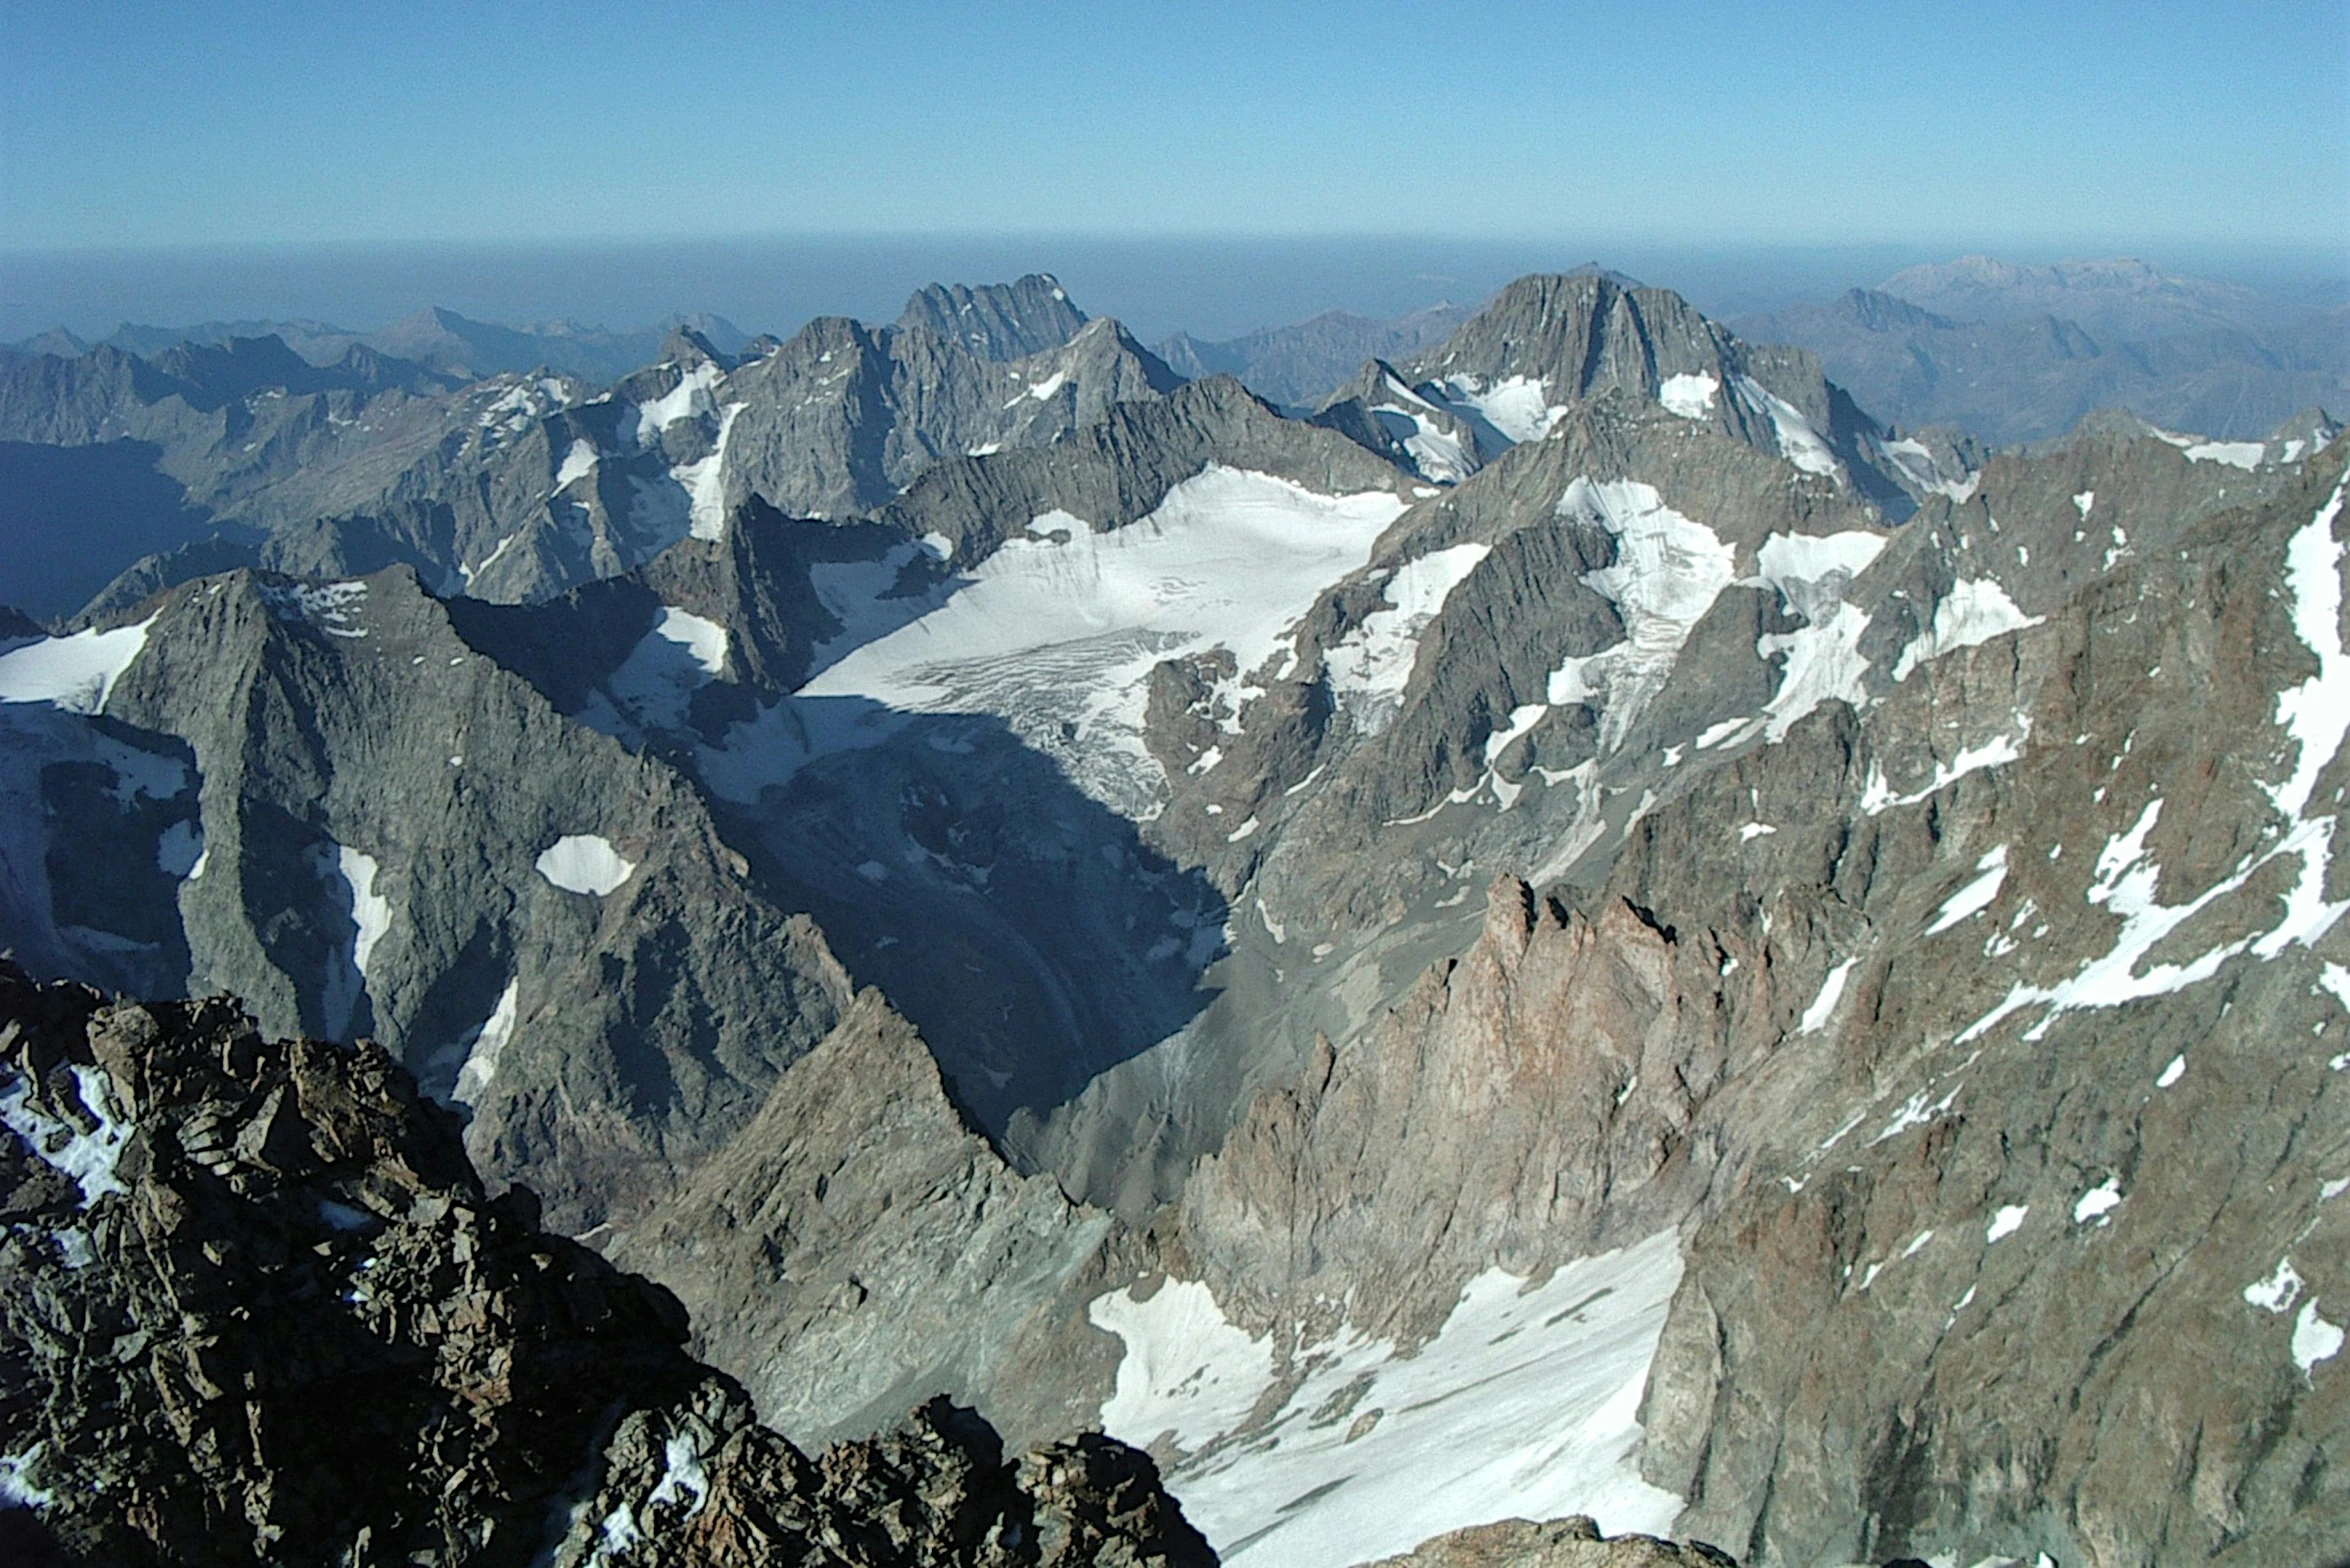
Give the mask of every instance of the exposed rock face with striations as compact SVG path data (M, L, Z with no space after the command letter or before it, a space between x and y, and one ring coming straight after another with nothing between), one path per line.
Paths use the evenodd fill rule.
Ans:
M1088 320L1051 275L1032 273L1011 284L978 288L933 284L914 293L896 324L901 331L922 330L954 341L983 360L999 362L1023 360L1055 349L1076 339Z
M1651 1448L1650 1472L1690 1497L1682 1526L1776 1562L1846 1553L1993 1549L2099 1562L2322 1559L2350 1538L2350 1499L2321 1459L2342 1429L2323 1290L2345 1231L2329 1199L2346 1146L2331 1045L2342 1032L2332 837L2338 806L2341 454L2275 503L2218 514L2167 551L2088 589L2047 625L1934 666L1888 706L1838 787L1788 799L1762 861L1826 855L1815 928L1834 966L1803 1020L1813 1049L1780 1053L1739 1092L1745 1121L1780 1128L1691 1239L1691 1262L1649 1391L1651 1428L1689 1433ZM1706 887L1688 871L1698 844L1738 810L1735 780L1718 776L1680 812L1657 818L1616 882L1674 924L1723 923L1741 897L1724 879L1697 905L1661 898L1666 887ZM1913 795L1951 770L1940 716L2001 712L2030 737L2017 758Z
M231 1002L112 1007L78 986L39 987L1 968L0 1245L0 1542L17 1562L166 1563L909 1565L1210 1565L1215 1557L1162 1490L1148 1458L1093 1434L1007 1461L984 1421L935 1399L898 1432L809 1456L752 1420L740 1389L683 1354L684 1316L667 1293L538 1228L535 1204L520 1188L490 1199L468 1167L449 1118L378 1048L264 1040Z
M2339 1332L2324 1303L2343 1233L2334 1176L2350 1147L2337 1094L2340 879L2329 850L2339 802L2342 454L2335 451L2272 501L2220 511L2018 631L1921 665L1878 703L1826 707L1642 816L1603 885L1554 911L1500 881L1478 946L1350 1051L1320 1058L1300 1089L1269 1092L1185 1192L1183 1259L1242 1323L1430 1336L1481 1261L1539 1275L1547 1239L1584 1254L1655 1227L1691 1227L1642 1406L1646 1477L1682 1500L1674 1528L1769 1564L1994 1553L2094 1562L2326 1560L2350 1540L2350 1503L2322 1457L2340 1437Z
M1720 977L1721 952L1659 929L1634 906L1610 898L1591 916L1535 899L1525 884L1505 875L1490 889L1484 936L1459 962L1431 970L1370 1037L1340 1056L1323 1043L1300 1084L1264 1094L1218 1152L1199 1163L1181 1199L1185 1253L1231 1309L1270 1322L1304 1301L1346 1302L1345 1318L1360 1330L1423 1337L1438 1329L1465 1279L1491 1265L1524 1277L1667 1229L1694 1206L1720 1156L1721 1134L1692 1125L1712 1092L1776 1041L1767 1009L1738 1007Z

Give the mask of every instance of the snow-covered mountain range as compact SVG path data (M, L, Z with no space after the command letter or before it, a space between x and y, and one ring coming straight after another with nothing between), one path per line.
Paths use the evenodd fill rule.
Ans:
M148 448L232 534L153 557L65 623L0 627L0 938L29 970L150 997L232 993L268 1034L372 1041L453 1114L484 1177L531 1188L547 1222L682 1301L699 1354L795 1442L867 1435L936 1393L975 1406L1018 1447L1094 1426L1149 1452L1223 1561L1344 1567L1519 1513L1706 1540L1751 1563L2315 1561L2350 1542L2343 1442L2350 902L2332 855L2350 716L2340 528L2349 442L2314 408L2255 439L2211 439L2107 412L2028 450L1878 420L1801 350L1752 344L1670 293L1590 271L1522 279L1452 329L1285 413L1228 375L1189 380L1047 279L919 293L893 328L830 320L732 351L680 330L657 362L603 389L545 373L463 382L361 356L256 383L249 342L170 372L113 350L0 362L0 433L60 450ZM88 1479L0 1400L0 1475L24 1498Z

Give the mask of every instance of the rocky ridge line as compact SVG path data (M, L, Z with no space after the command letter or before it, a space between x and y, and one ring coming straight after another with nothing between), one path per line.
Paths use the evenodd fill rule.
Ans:
M264 1040L233 1001L135 1005L0 966L0 1220L0 1542L17 1562L661 1565L806 1564L837 1568L1210 1565L1215 1557L1162 1490L1149 1458L1094 1433L1006 1462L993 1431L971 1413L933 1399L898 1432L809 1456L754 1421L742 1389L684 1354L685 1315L668 1293L541 1229L527 1189L488 1195L464 1157L455 1124L378 1047Z

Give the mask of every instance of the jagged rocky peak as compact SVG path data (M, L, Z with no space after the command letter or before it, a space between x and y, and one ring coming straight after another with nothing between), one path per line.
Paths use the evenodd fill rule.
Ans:
M2030 449L2041 454L2058 453L2092 444L2116 445L2151 440L2177 449L2192 466L2208 465L2208 473L2224 477L2228 469L2274 478L2278 470L2289 469L2325 452L2343 427L2321 408L2311 407L2291 417L2262 439L2222 440L2168 429L2119 407L2095 410L2066 434Z
M25 962L145 994L237 993L277 1031L379 1039L444 1097L467 1104L484 1165L508 1176L526 1167L559 1224L584 1230L621 1194L664 1189L761 1101L775 1070L824 1035L845 992L819 935L772 899L675 769L572 721L485 648L531 666L529 636L483 634L493 607L472 606L463 622L399 569L368 579L311 585L244 573L180 587L129 625L41 643L6 656L0 776L11 876L0 888L0 923ZM556 618L547 663L621 661L633 644L655 641L675 660L637 673L683 698L678 667L706 677L702 660L752 676L790 651L743 638L730 666L723 629L632 585L605 613ZM581 1105L584 1097L632 1108L590 1125L547 1120L550 1101ZM736 562L712 545L707 597L688 601L715 611ZM651 1136L637 1118L666 1102L681 1119Z
M1817 360L1803 350L1746 344L1670 290L1637 286L1610 273L1585 268L1574 273L1530 275L1511 284L1441 344L1390 368L1375 362L1325 404L1317 418L1409 464L1432 481L1456 483L1513 446L1549 435L1571 407L1613 393L1660 406L1681 419L1711 427L1852 491L1893 516L1903 516L1950 477L1936 470L1922 479L1886 448L1884 431L1821 373Z
M1492 447L1491 438L1480 448L1477 421L1453 407L1441 394L1423 395L1388 361L1375 358L1367 362L1354 380L1331 395L1313 422L1332 428L1405 468L1437 483L1457 483L1475 472Z
M2269 442L2279 447L2281 460L2291 463L2324 451L2342 433L2343 425L2326 410L2315 406L2303 410L2287 420L2270 435Z
M681 323L672 327L662 345L661 356L664 361L673 362L688 371L704 364L716 365L721 371L733 370L738 362L734 357L721 351L707 334L693 325Z
M1897 295L1878 290L1855 287L1847 291L1828 307L1869 331L1884 332L1910 328L1947 329L1957 324Z
M1215 1560L1140 1452L1092 1433L1008 1461L994 1432L972 1412L932 1399L898 1431L810 1456L755 1422L740 1387L684 1354L685 1316L669 1293L542 1229L527 1189L490 1196L465 1160L456 1126L380 1048L265 1039L232 1001L113 1005L78 985L41 985L0 966L0 1486L0 1554L17 1563L129 1564L764 1565L1205 1568Z
M924 290L896 330L819 317L784 342L751 342L719 317L679 317L660 333L615 335L574 328L508 329L434 310L366 339L334 338L335 359L307 359L276 336L178 343L148 362L105 344L76 359L8 351L0 357L0 441L29 447L30 479L11 474L11 490L87 529L83 497L96 488L126 498L71 563L0 561L0 570L34 573L37 606L120 605L203 572L244 564L309 576L360 573L404 561L443 593L525 603L636 568L682 538L718 538L733 510L754 497L795 516L841 518L883 506L939 458L1051 443L1122 401L1162 397L1182 380L1113 322L1089 323L1054 280L1038 274L1004 286ZM586 365L605 394L576 379Z
M235 337L220 345L183 341L149 356L148 363L165 375L215 396L234 397L267 385L285 388L301 386L313 369L274 334L260 337Z
M1410 362L1415 374L1477 378L1490 384L1521 376L1540 380L1555 400L1584 397L1607 385L1655 397L1660 382L1674 374L1719 372L1732 339L1671 290L1624 286L1609 275L1586 271L1571 274L1533 275L1516 280L1437 349Z
M986 361L1007 361L1027 358L1071 342L1088 319L1052 275L1031 273L1012 283L974 287L934 283L914 292L896 324L899 330L926 329L957 342Z
M34 355L49 355L64 358L76 358L88 352L91 344L61 324L6 346L9 350Z

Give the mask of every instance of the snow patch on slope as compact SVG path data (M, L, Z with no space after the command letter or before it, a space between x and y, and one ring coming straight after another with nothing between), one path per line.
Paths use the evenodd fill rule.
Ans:
M1884 536L1857 529L1825 535L1771 533L1756 553L1757 575L1776 589L1799 613L1810 614L1809 603L1840 598L1843 587L1873 564L1887 542Z
M635 863L620 856L610 842L600 835L565 835L538 856L534 868L548 882L559 889L586 895L605 896L619 888L635 870Z
M367 994L368 971L374 951L392 922L389 898L374 891L380 868L374 857L332 841L320 852L317 867L331 897L338 894L354 932L348 950L330 953L319 988L322 1029L330 1039L346 1038L356 1022L358 1006Z
M1699 749L1742 745L1760 732L1768 743L1778 743L1798 721L1825 702L1838 699L1856 707L1866 704L1865 676L1871 662L1859 653L1859 643L1871 624L1866 614L1842 600L1847 585L1879 556L1886 542L1882 536L1859 529L1827 535L1771 534L1756 553L1757 576L1749 581L1771 587L1807 624L1791 632L1765 634L1756 640L1756 655L1764 661L1783 660L1777 688L1761 713L1748 720L1725 720L1696 737Z
M665 606L657 622L607 681L611 693L646 723L674 729L684 722L693 692L723 671L730 641L726 627L678 608Z
M599 461L599 455L593 443L583 438L574 440L554 477L554 487L559 492L594 471Z
M1686 419L1701 420L1710 417L1715 398L1720 388L1720 381L1710 374L1683 373L1664 378L1659 387L1658 400L1669 412Z
M1628 632L1624 640L1596 654L1569 659L1548 677L1546 696L1552 706L1586 701L1602 708L1601 750L1612 751L1664 684L1689 633L1734 576L1734 550L1711 529L1666 506L1655 487L1639 481L1596 482L1580 476L1570 483L1557 505L1557 514L1603 528L1617 540L1616 561L1584 576L1583 582L1616 606Z
M1880 763L1872 760L1859 804L1863 813L1874 816L1889 808L1917 804L1958 779L1987 768L2006 765L2021 759L2023 742L2030 734L2029 716L2017 714L2021 734L2010 736L2003 734L1974 747L1964 748L1948 762L1939 764L1928 784L1913 792L1897 795L1888 783Z
M473 1035L472 1041L449 1096L452 1102L474 1108L479 1104L487 1087L495 1078L500 1056L511 1037L518 1013L519 982L518 978L509 981L488 1017Z
M684 375L671 391L637 407L631 438L640 446L656 437L669 426L682 420L711 412L714 407L712 394L723 374L715 363L705 361Z
M1375 735L1390 723L1416 662L1420 637L1452 593L1491 552L1488 544L1468 543L1441 549L1402 564L1383 586L1384 609L1374 611L1324 656L1332 695L1355 714L1357 727Z
M2294 602L2293 623L2298 637L2319 658L2319 673L2278 696L2276 720L2298 746L2294 773L2270 792L2279 812L2297 818L2306 807L2320 772L2336 755L2350 729L2350 652L2344 649L2340 627L2342 600L2340 569L2343 547L2333 533L2348 486L2340 485L2310 524L2297 531L2287 547L2286 574Z
M1126 1342L1113 1394L1100 1410L1103 1429L1142 1445L1167 1436L1181 1451L1195 1452L1246 1421L1274 1374L1271 1339L1252 1337L1226 1320L1206 1284L1169 1279L1149 1298L1137 1301L1126 1288L1095 1299L1087 1308L1091 1322Z
M1851 973L1858 963L1858 957L1846 959L1828 972L1818 993L1802 1015L1796 1030L1797 1034L1808 1034L1816 1032L1827 1024L1840 1001Z
M368 631L354 623L354 617L367 598L367 585L364 581L348 580L319 584L261 588L263 598L280 619L307 624L331 636L349 639L365 639Z
M1866 702L1865 677L1870 661L1858 651L1869 624L1868 616L1854 605L1840 604L1824 619L1785 634L1767 634L1757 639L1757 654L1765 660L1785 657L1778 689L1765 707L1763 730L1766 742L1779 743L1796 722L1827 701L1840 700L1858 708Z
M1841 479L1842 467L1827 442L1803 413L1749 377L1741 375L1734 378L1734 385L1741 398L1771 421L1782 455L1798 469L1811 474Z
M1102 1423L1108 1433L1137 1444L1174 1430L1199 1438L1167 1475L1168 1486L1227 1563L1334 1568L1408 1550L1433 1534L1503 1518L1590 1513L1608 1533L1666 1530L1682 1501L1638 1476L1639 1405L1681 1267L1677 1238L1670 1231L1627 1248L1567 1264L1539 1286L1495 1268L1469 1283L1438 1336L1410 1356L1349 1330L1295 1353L1305 1380L1263 1426L1237 1429L1272 1382L1272 1345L1225 1324L1211 1297L1165 1312L1165 1327L1138 1316L1125 1291L1096 1301L1093 1321L1120 1334L1128 1357L1154 1367L1152 1400L1127 1404L1126 1362Z
M1998 845L1984 855L1977 863L1977 877L1950 895L1925 933L1928 937L1946 931L1987 907L1996 899L2007 875L2007 845Z
M2207 461L2223 463L2246 470L2257 469L2265 454L2264 444L2259 442L2213 442L2200 443L2186 447L2185 454L2191 461Z
M2041 1039L2065 1011L2116 1006L2142 997L2175 992L2210 978L2239 953L2272 959L2291 945L2311 946L2350 911L2350 901L2330 902L2325 898L2336 817L2303 818L2319 774L2334 759L2350 729L2350 651L2343 646L2340 622L2342 544L2333 536L2347 487L2339 484L2326 504L2288 543L2284 570L2297 635L2319 659L2319 673L2278 695L2276 721L2297 747L2294 771L2267 791L2286 822L2275 842L2246 856L2233 871L2181 905L2164 905L2156 896L2162 874L2145 844L2163 809L2160 797L2148 803L2131 829L2111 837L2100 854L2087 900L2122 918L2110 950L2085 962L2071 977L2047 988L2021 985L1958 1037L1963 1042L1978 1037L2015 1012L2037 1006L2046 1012L2024 1038ZM2188 961L2155 964L2141 974L2137 967L2159 944L2208 906L2239 891L2270 862L2290 857L2301 861L2297 880L2277 898L2282 910L2270 928L2216 946Z
M1473 442L1444 429L1432 416L1438 413L1437 407L1390 375L1384 378L1387 390L1400 401L1376 405L1370 412L1385 423L1390 434L1400 439L1419 474L1437 483L1452 484L1467 478L1479 465Z
M673 476L686 492L688 499L689 533L694 538L708 540L723 539L726 520L724 470L727 445L737 417L747 404L736 402L725 407L711 450L705 457L673 469Z
M101 711L115 684L143 650L149 631L157 617L151 615L146 621L108 631L87 630L67 637L43 638L0 653L0 703L44 703L70 713L93 714Z
M352 953L353 965L363 982L367 977L373 952L390 927L391 909L388 897L375 893L374 886L380 867L373 858L361 852L337 845L338 868L351 893L351 912L355 927Z
M128 1190L116 1174L116 1163L133 1130L129 1122L114 1115L105 1074L93 1065L71 1064L69 1069L81 1104L95 1125L87 1131L67 1119L51 1115L33 1101L31 1080L18 1077L0 1095L0 1120L46 1162L74 1180L82 1193L82 1206L87 1208L109 1193L124 1193Z
M1954 502L1963 503L1973 495L1979 483L1980 475L1962 469L1955 475L1946 472L1934 455L1922 442L1906 438L1892 441L1878 440L1876 444L1881 455L1920 491L1944 495Z
M1978 645L1996 637L2041 624L2044 617L2025 616L2000 583L1989 579L1960 579L1936 605L1930 626L1906 647L1897 660L1893 673L1896 683L1904 680L1918 667L1959 649Z
M1514 444L1534 441L1546 436L1567 411L1567 406L1549 404L1545 383L1539 378L1522 375L1504 379L1487 388L1474 376L1454 376L1443 383L1448 400L1472 409L1492 428Z

